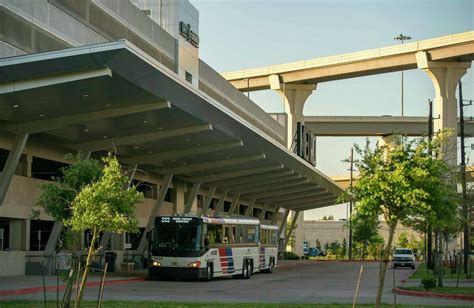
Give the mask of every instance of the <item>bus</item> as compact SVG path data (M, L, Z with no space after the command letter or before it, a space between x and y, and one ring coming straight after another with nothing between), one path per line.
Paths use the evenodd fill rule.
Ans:
M277 264L277 235L278 227L273 225L262 225L258 219L244 216L222 217L206 217L194 215L185 214L181 215L159 216L155 218L154 227L149 238L148 274L151 279L198 279L210 281L215 277L231 276L237 278L249 279L254 272L266 272L271 273Z

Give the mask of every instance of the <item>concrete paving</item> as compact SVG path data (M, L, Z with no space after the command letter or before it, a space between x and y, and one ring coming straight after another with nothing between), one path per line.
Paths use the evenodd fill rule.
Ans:
M280 263L280 267L272 274L254 274L250 280L244 280L228 278L216 279L210 282L180 281L151 281L135 282L106 286L104 296L104 300L161 301L196 302L217 302L228 303L232 302L253 303L263 302L274 303L352 303L360 267L364 265L364 269L359 292L358 303L374 303L378 281L379 263L375 262L302 261L288 261ZM474 302L467 301L427 298L397 295L397 304L424 304L446 306L461 306L474 307ZM393 303L394 297L391 291L393 284L392 270L388 270L387 274L383 297L383 303ZM28 294L0 297L0 300L27 299L42 299L43 293ZM397 284L411 273L412 269L397 269L394 274ZM93 300L97 298L98 288L92 287L85 293L85 299ZM4 289L6 284L11 288L20 283L13 281L7 282L2 279L0 283L0 289ZM56 292L48 292L47 297L55 300ZM24 282L19 284L23 286L32 284ZM23 276L27 282L31 276ZM113 279L118 279L123 277L114 276ZM39 282L42 277L37 277Z

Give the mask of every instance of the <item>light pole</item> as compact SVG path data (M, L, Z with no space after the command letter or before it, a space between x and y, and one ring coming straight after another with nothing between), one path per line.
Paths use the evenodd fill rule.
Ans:
M401 72L401 115L403 118L404 114L404 80L403 69ZM393 39L396 40L400 40L401 42L401 44L403 44L405 40L411 40L411 37L400 33L399 35L394 37Z

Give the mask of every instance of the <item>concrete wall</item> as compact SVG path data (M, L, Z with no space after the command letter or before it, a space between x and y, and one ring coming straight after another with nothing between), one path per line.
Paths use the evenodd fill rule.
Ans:
M25 275L25 258L26 252L22 251L0 251L0 277L4 276Z

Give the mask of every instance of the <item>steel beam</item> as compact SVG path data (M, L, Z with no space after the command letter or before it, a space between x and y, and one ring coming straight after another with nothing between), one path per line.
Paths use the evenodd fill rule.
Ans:
M112 71L108 68L103 67L87 70L83 70L79 71L60 74L56 74L51 76L43 77L38 77L27 79L13 81L0 84L0 95L5 94L16 93L22 91L29 90L51 86L83 80L101 77L112 77Z
M238 164L251 161L265 159L265 154L258 154L256 155L252 155L240 157L229 159L225 159L200 163L193 164L176 167L165 168L161 168L155 169L159 173L166 174L170 173L175 174L181 174L210 169L212 169L226 166Z
M187 181L194 182L208 183L209 182L217 182L216 183L215 186L220 186L217 181L239 177L248 175L252 175L282 169L285 167L281 164L279 165L269 166L256 168L252 168L236 171L214 174L204 176L196 177L190 177L186 179Z
M8 156L2 172L0 175L0 206L2 206L8 190L10 183L12 179L25 146L28 139L29 133L25 133L16 135L13 141L11 149Z
M272 203L276 202L292 200L298 198L311 197L315 196L314 197L322 195L328 192L327 191L327 190L321 188L314 191L311 191L307 193L303 193L299 192L285 195L286 196L280 196L262 199L263 202L268 202Z
M242 184L252 183L256 181L268 180L271 179L285 176L289 176L294 174L294 170L284 170L278 171L270 170L274 172L263 172L257 175L252 175L248 176L248 175L231 178L226 180L222 180L214 182L210 182L209 185L218 185L223 187Z
M188 199L185 205L184 212L185 213L190 213L192 206L197 195L200 187L200 183L194 183L191 191L188 197Z
M212 126L207 124L203 125L200 125L189 127L175 129L163 131L157 131L149 133L139 134L113 138L103 139L81 143L73 144L67 146L85 151L93 151L106 150L110 148L122 145L141 144L148 143L163 139L168 138L190 134L199 132L204 131L212 130Z
M327 192L325 193L315 197L313 196L309 197L297 198L290 200L275 202L275 204L286 207L290 205L296 205L301 203L305 203L312 202L312 201L316 202L320 200L325 200L329 198L335 198L334 194Z
M138 164L153 163L169 159L178 159L186 157L193 156L201 154L210 153L243 146L243 141L236 141L238 142L233 142L217 144L208 145L208 146L195 147L184 149L175 150L171 151L145 155L131 157L122 159L125 162L132 164Z
M335 205L338 204L334 201L325 201L327 202L315 203L310 204L302 205L291 209L296 210L302 211L309 210L319 208L327 206Z
M276 188L273 190L265 192L249 195L246 197L251 198L264 199L270 197L285 195L287 194L299 192L304 192L311 191L315 190L315 185L308 185L308 184L303 186L291 187L286 189L282 189Z
M173 176L173 174L167 174L164 178L163 182L159 191L158 195L147 222L146 227L142 235L137 251L138 254L142 254L146 247L147 241L147 233L153 228L154 224L155 218L159 213L165 197L168 190L170 186Z
M244 189L234 190L235 193L239 193L243 195L244 195L261 192L265 192L277 189L282 189L295 186L303 185L309 183L309 179L303 179L299 178L301 179L291 180L293 181L284 182L276 184L269 184L260 186L252 187Z
M288 176L289 175L268 179L259 180L257 179L252 181L248 181L244 183L228 186L224 186L221 188L226 189L227 189L231 191L235 191L248 188L254 188L254 187L266 185L271 184L276 184L291 181L289 180L301 179L301 175L297 174L293 174Z
M156 102L154 103L150 103L125 107L97 111L52 118L9 125L5 128L8 130L15 133L37 133L59 129L66 126L88 122L117 117L154 110L167 108L171 108L171 104L168 102ZM72 148L88 151L89 150L101 150L101 148L96 149L94 148L85 148L75 147L73 143ZM104 139L99 140L104 144Z

